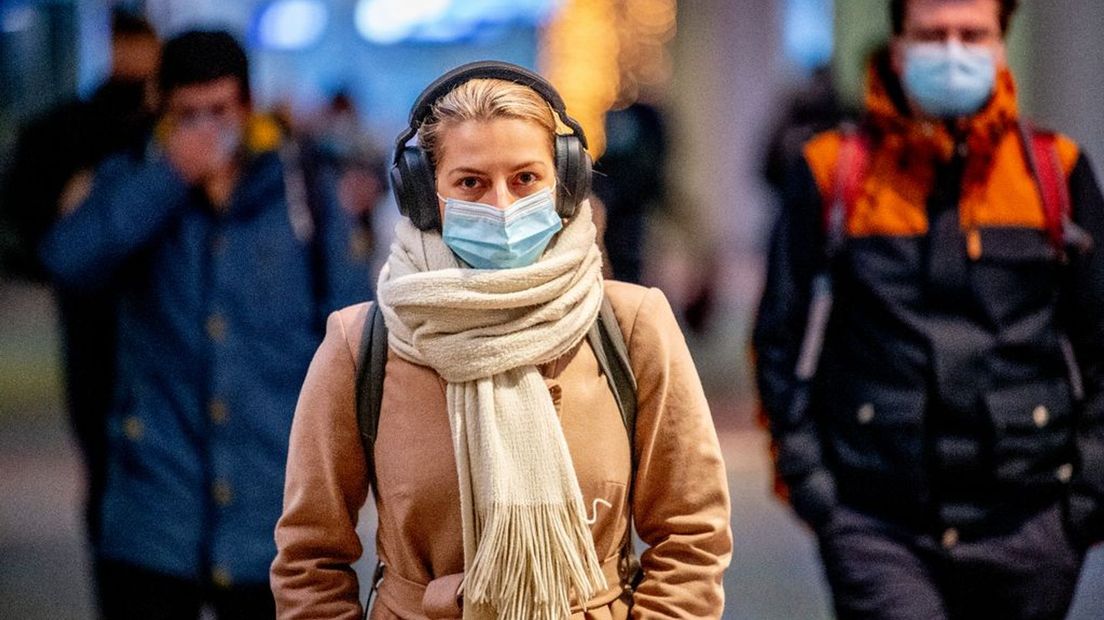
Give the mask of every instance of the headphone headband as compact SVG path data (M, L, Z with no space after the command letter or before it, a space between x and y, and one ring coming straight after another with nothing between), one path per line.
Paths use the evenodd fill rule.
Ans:
M549 82L536 73L518 65L499 61L477 61L457 67L434 80L417 98L410 112L408 127L396 140L393 163L397 163L402 150L431 113L433 105L441 98L458 86L473 79L498 79L529 87L538 93L550 106L564 124L570 128L579 139L584 149L587 148L587 140L580 124L566 113L566 108L563 99Z

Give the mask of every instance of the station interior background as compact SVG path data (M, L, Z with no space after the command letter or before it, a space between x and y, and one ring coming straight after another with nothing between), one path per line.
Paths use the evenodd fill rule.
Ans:
M812 538L771 495L765 435L757 428L749 367L748 330L761 284L765 238L778 204L763 174L768 148L796 103L827 94L846 108L860 104L863 58L889 34L886 0L371 0L0 0L0 175L6 169L20 124L59 101L89 94L106 74L110 39L109 14L113 4L142 12L164 38L193 27L230 29L246 44L251 58L256 106L282 112L308 126L335 91L347 91L357 108L365 148L386 158L418 91L444 70L466 61L493 57L540 69L559 88L595 143L595 153L623 147L624 133L603 123L606 113L636 103L661 111L666 132L665 199L649 205L643 281L662 288L692 327L685 330L711 402L732 482L735 558L726 578L727 618L757 620L831 618ZM80 466L62 408L56 320L49 289L0 273L0 618L93 618L79 518ZM1074 136L1099 165L1104 156L1104 4L1096 0L1024 1L1010 37L1012 65L1019 81L1021 104L1031 118ZM1104 619L1104 554L1093 552L1071 618ZM382 231L398 214L386 195L374 211Z

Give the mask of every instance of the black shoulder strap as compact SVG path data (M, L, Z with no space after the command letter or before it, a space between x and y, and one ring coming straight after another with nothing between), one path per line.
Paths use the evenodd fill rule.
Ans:
M375 440L378 427L388 349L386 325L377 303L371 303L365 323L359 354L356 383L356 404L358 424L368 466L369 481L374 491L376 485L373 457ZM637 406L637 385L630 365L628 351L620 328L608 299L604 297L598 319L586 335L602 371L606 377L618 406L630 441L630 447L635 455L634 435Z
M358 359L356 382L356 410L358 426L367 467L368 480L373 494L377 493L377 485L374 462L374 445L378 428L388 347L388 337L383 315L377 302L370 303L364 327Z
M637 386L631 367L627 347L620 327L617 322L611 305L607 297L603 297L601 308L597 319L588 332L587 339L608 382L621 414L623 422L630 439L630 447L634 448L634 433L637 408L636 394Z
M372 303L368 311L359 352L356 381L356 407L358 427L364 452L369 484L374 495L378 498L376 473L374 461L374 445L378 429L388 348L387 329L378 303ZM617 402L628 437L633 471L636 472L635 427L637 411L637 385L631 366L625 340L608 298L604 297L597 319L588 332L587 338ZM631 527L627 529L622 548L620 572L627 597L642 578L639 562L632 548Z
M599 315L587 336L602 372L607 379L621 414L628 437L633 474L638 468L635 447L635 431L637 411L637 384L631 366L627 346L608 297L603 297ZM644 576L634 547L632 522L631 518L621 543L618 569L621 580L623 599L631 605L633 592ZM630 484L627 501L632 504L633 488Z

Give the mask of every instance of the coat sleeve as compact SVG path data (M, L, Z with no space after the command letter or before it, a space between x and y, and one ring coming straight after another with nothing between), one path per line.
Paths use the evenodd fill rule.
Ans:
M778 482L798 516L815 528L827 520L837 501L834 478L824 465L815 421L809 407L809 383L798 379L796 369L809 316L814 278L822 268L824 240L820 224L821 197L816 182L806 161L802 158L789 173L783 189L783 204L770 241L766 282L758 310L753 333L756 379L762 411L770 431Z
M358 580L351 566L362 555L362 546L356 531L357 518L368 492L366 465L356 423L354 354L350 348L341 316L333 312L327 322L326 335L311 364L300 395L292 426L286 474L283 513L276 526L277 555L271 567L271 583L280 619L324 618L357 620L361 617Z
M75 211L57 222L46 234L39 247L39 255L45 268L58 283L75 290L95 290L107 284L126 259L152 242L187 205L187 186L167 161L161 158L148 162L139 162L126 155L119 155L105 161L97 170L89 196Z
M1089 252L1073 256L1064 293L1064 305L1068 332L1083 381L1084 396L1076 426L1078 465L1070 487L1069 509L1072 528L1076 536L1087 544L1104 540L1104 200L1088 159L1082 154L1070 175L1070 194L1075 222L1092 237L1093 247Z
M649 547L640 557L645 576L634 594L633 618L720 618L723 607L722 575L731 558L730 503L724 464L710 412L694 364L668 302L659 290L648 289L636 312L628 340L631 363L638 383L638 414L635 433L636 471L634 475L632 509L637 533Z

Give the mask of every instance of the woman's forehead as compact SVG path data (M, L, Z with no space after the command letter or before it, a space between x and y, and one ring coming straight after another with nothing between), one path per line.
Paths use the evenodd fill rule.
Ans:
M552 157L552 136L543 126L531 120L511 118L497 118L488 120L467 120L450 122L442 126L439 145L441 150L440 165L446 168L483 165L513 161L546 161L550 164Z

